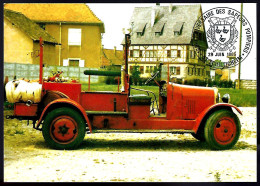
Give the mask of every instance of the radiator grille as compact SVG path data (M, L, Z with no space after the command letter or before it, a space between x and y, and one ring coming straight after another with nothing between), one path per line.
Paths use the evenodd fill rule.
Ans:
M195 112L195 100L187 100L186 103L188 109L188 113L190 114L194 114Z

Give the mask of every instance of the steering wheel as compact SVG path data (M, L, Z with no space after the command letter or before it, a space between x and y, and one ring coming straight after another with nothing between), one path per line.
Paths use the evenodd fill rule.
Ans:
M145 85L146 85L154 79L159 75L159 71L158 71L150 77L145 83Z

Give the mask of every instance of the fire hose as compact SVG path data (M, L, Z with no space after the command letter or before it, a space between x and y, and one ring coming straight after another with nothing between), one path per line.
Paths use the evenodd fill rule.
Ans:
M26 102L30 101L34 103L39 103L41 100L41 95L42 85L36 82L31 83L23 80L19 80L17 81L10 81L6 84L5 88L6 92L6 96L7 100L9 103L22 102Z

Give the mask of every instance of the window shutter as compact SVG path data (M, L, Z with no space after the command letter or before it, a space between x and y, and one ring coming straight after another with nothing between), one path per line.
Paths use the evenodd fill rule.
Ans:
M170 58L171 56L171 51L169 50L167 50L167 57Z
M144 74L144 66L140 66L140 73L143 74Z
M63 62L63 66L69 66L69 60L68 59L64 59Z
M79 60L79 67L84 67L85 65L85 60Z
M142 50L140 50L139 53L139 57L142 57Z
M130 50L130 57L133 57L133 50Z
M180 67L177 67L176 70L176 74L179 75L180 75Z
M177 57L181 57L181 51L179 50L177 50Z

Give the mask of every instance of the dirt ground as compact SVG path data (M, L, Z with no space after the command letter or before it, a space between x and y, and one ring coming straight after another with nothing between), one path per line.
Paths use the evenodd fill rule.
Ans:
M242 108L243 116L239 116L242 126L241 136L235 147L230 150L222 151L214 151L209 149L206 143L197 141L189 134L171 134L167 133L159 134L155 133L151 134L88 134L79 149L70 151L66 150L53 150L47 147L40 131L33 129L31 123L27 127L27 121L9 120L4 120L4 181L7 182L249 182L256 182L256 170L257 164L256 157L257 153L256 120L256 107ZM4 115L11 114L11 111L4 111Z

